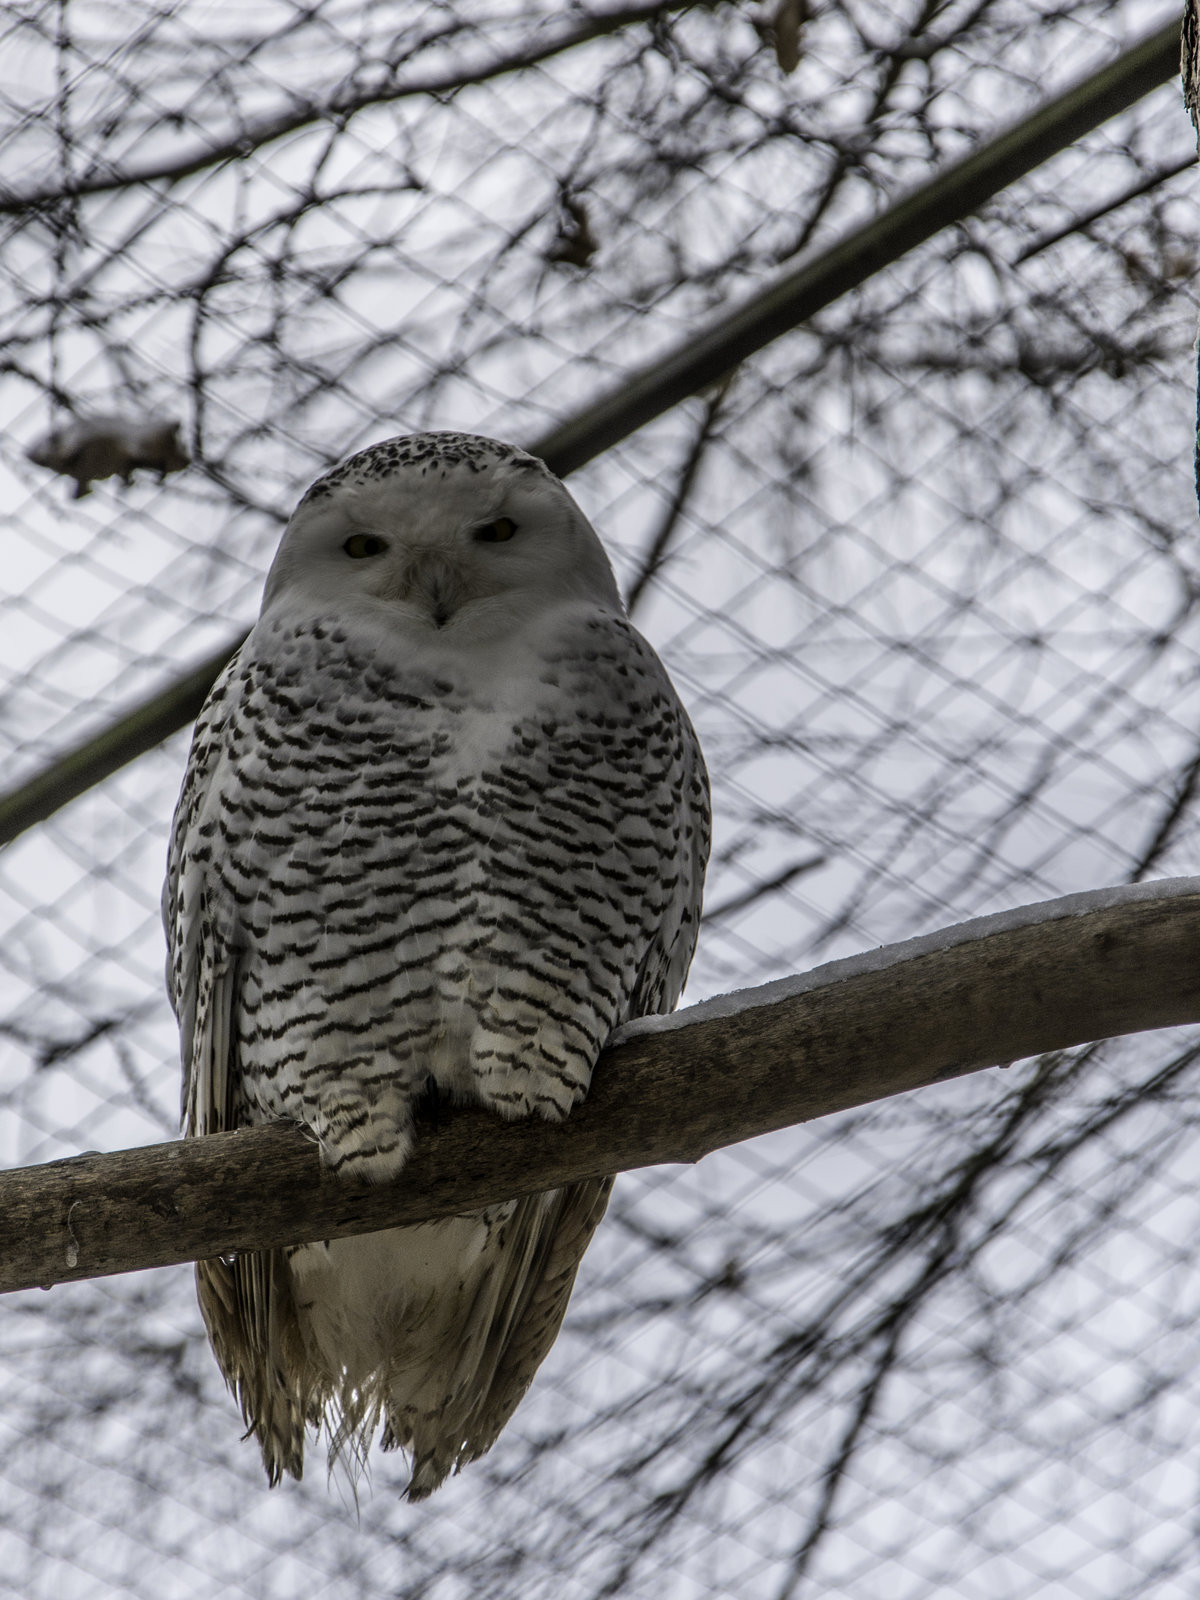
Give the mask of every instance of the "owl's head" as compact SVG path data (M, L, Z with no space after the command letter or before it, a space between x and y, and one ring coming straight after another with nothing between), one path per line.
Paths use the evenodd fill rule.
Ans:
M548 608L583 600L620 613L622 606L611 567L596 532L558 478L538 459L515 447L480 436L432 432L394 438L364 450L317 480L300 502L287 527L267 579L262 611L388 611L418 631L487 634L519 625Z

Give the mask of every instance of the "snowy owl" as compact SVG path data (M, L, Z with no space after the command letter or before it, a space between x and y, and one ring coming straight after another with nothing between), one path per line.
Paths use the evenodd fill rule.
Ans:
M708 786L697 739L658 657L627 620L601 541L560 481L533 455L483 436L425 432L371 446L317 480L299 502L269 572L260 621L212 691L197 724L175 821L164 900L170 994L181 1027L185 1130L191 1135L290 1118L317 1140L324 1167L347 1182L385 1182L400 1173L411 1147L414 1105L425 1095L481 1104L505 1117L564 1118L586 1093L597 1055L617 1023L675 1006L694 951L709 838ZM612 1180L591 1180L450 1219L197 1264L199 1300L216 1357L260 1446L269 1481L302 1474L306 1425L325 1430L331 1454L362 1462L375 1429L412 1458L408 1495L419 1499L495 1442L555 1339L583 1251L603 1214Z

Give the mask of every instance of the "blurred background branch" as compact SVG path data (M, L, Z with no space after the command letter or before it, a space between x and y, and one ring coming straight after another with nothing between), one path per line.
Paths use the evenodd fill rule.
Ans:
M615 391L528 446L562 476L573 472L647 422L712 383L724 382L745 358L821 310L940 229L957 222L1010 183L1146 94L1177 71L1178 27L1173 23L1149 36L957 165L851 234L821 256L777 280L747 302L688 336L674 352L628 379ZM0 846L194 719L205 693L241 639L73 749L16 791L0 795ZM305 124L294 119L229 148L219 159L248 154L260 143ZM603 18L606 30L644 19L669 8L645 7ZM51 202L43 195L0 203L0 209L35 211ZM704 427L681 482L685 495L708 432ZM594 23L550 48L553 54L595 34ZM1138 195L1189 165L1176 163L1173 169L1135 188ZM647 581L639 575L628 592L631 609ZM1083 226L1125 201L1120 198L1077 224ZM106 180L103 188L150 180L144 177ZM189 175L200 168L197 161L173 175ZM532 63L522 59L494 72ZM413 93L448 92L427 86Z

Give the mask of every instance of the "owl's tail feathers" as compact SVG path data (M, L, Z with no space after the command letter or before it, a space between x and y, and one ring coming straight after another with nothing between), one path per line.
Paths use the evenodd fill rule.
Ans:
M288 1273L282 1251L268 1251L197 1262L196 1269L198 1300L214 1352L228 1385L239 1402L248 1431L259 1443L269 1484L275 1487L286 1473L299 1480L303 1473L306 1416L316 1402L307 1394L315 1377L306 1358L292 1303Z
M384 1449L400 1447L411 1453L413 1465L405 1496L415 1502L430 1496L450 1473L488 1453L525 1394L560 1330L581 1258L607 1206L612 1178L585 1181L520 1201L499 1237L492 1271L485 1280L469 1320L483 1333L471 1378L451 1401L433 1413L398 1404L400 1398L393 1386L382 1443Z

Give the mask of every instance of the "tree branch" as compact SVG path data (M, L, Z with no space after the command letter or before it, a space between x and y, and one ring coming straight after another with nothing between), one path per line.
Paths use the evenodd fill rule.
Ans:
M674 490L628 588L625 608L632 619L645 593L667 561L670 549L691 496L700 467L714 432L729 386L728 379L707 398L701 418L677 478Z
M945 227L969 215L999 191L1163 83L1178 70L1178 26L1173 23L1142 40L1110 63L809 261L776 280L679 347L529 446L561 476L568 475L676 404L727 377L742 361L809 318ZM22 785L0 796L0 847L193 719L199 668L192 673L131 710ZM224 661L214 656L213 678Z
M1050 232L1037 237L1013 258L1012 265L1016 267L1075 233L1083 231L1133 200L1153 191L1158 186L1197 164L1197 154L1189 152L1186 157L1177 159L1153 172L1148 176L1088 210L1072 217L1070 221Z
M955 163L820 254L779 277L656 362L531 447L553 461L560 476L573 471L682 400L723 379L745 359L823 309L943 229L968 217L992 197L1086 134L1134 104L1179 71L1179 24L1173 22L1132 46L1105 67L1078 82L962 160Z
M699 5L710 8L717 0L650 0L644 3L598 14L536 46L496 58L473 70L454 70L398 83L391 78L371 89L341 90L320 101L301 101L288 110L252 119L228 137L182 155L86 177L65 185L60 183L6 193L0 188L0 215L14 215L53 208L67 201L158 182L173 183L229 161L243 159L283 137L323 122L344 123L366 109L416 97L441 97L547 61L585 43L635 25Z
M95 735L87 737L19 787L0 796L0 847L141 755L149 751L196 718L213 683L246 635L241 634Z
M352 1188L321 1173L315 1146L291 1126L255 1128L106 1155L90 1155L0 1174L0 1290L6 1291L353 1233L453 1214L580 1179L664 1162L695 1161L712 1151L761 1134L992 1065L1125 1033L1200 1021L1200 878L1184 878L1076 895L962 925L625 1028L601 1058L589 1098L561 1125L503 1121L478 1109L456 1111L437 1133L421 1130L406 1172L394 1185Z

